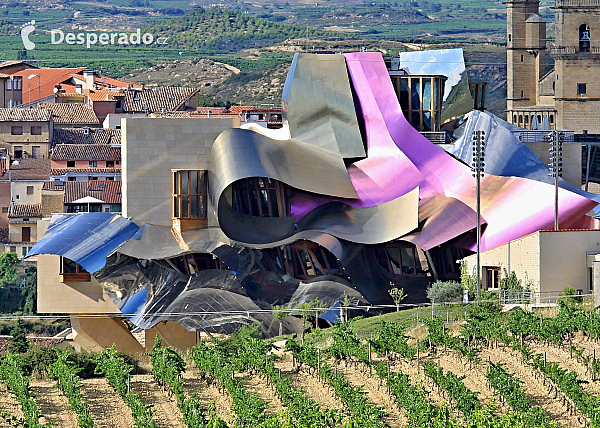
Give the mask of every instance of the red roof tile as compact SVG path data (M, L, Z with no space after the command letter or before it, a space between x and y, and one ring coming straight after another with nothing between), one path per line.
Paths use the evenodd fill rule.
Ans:
M5 173L3 177L5 179L9 178L12 180L48 180L50 175L50 159L42 159L25 158L14 161L9 168Z
M90 106L82 103L42 103L38 105L38 109L49 109L52 113L53 119L55 124L99 124L99 120L94 111Z
M15 204L10 206L8 217L11 218L29 218L36 217L34 218L43 217L41 204Z
M57 169L51 169L50 174L52 176L58 176L65 175L70 172L83 173L100 173L104 174L109 173L121 173L121 168L67 168L59 168Z
M71 75L81 73L87 67L81 67L77 68L51 68L29 69L25 69L13 74L13 76L21 76L23 80L22 88L23 92L23 102L29 102L54 95L54 88L58 85L66 81L71 79ZM37 76L30 79L28 77L36 74Z
M121 160L121 152L120 147L114 147L104 144L57 144L53 149L51 157L52 160Z
M64 182L64 189L65 193L64 202L66 204L72 204L74 201L87 196L91 196L95 198L103 201L108 204L121 204L121 181L113 180L95 180L93 181L78 181Z

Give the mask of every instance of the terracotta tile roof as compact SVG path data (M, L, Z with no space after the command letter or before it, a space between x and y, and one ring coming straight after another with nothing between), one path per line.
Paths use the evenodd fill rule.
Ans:
M211 114L223 114L227 113L227 109L224 107L198 107L196 110L197 113L206 114L210 113Z
M47 110L40 110L20 108L0 108L0 121L25 121L48 122L51 116L51 112Z
M138 84L129 82L119 79L113 78L106 76L95 76L95 82L96 86L107 88L121 88L125 89L129 87L137 88L141 88L142 86Z
M188 100L197 93L199 89L179 87L158 87L138 90L133 89L127 90L125 92L124 108L128 112L151 113L165 111L173 111L179 108Z
M58 85L66 81L71 79L73 74L81 73L87 67L81 67L77 68L51 68L29 69L25 69L13 74L13 76L20 76L24 79L22 87L23 91L23 102L29 102L54 95L54 88ZM37 75L41 77L38 77L27 78L32 75Z
M94 180L92 181L78 181L64 182L63 186L65 191L64 204L70 204L76 200L87 196L91 196L103 201L108 204L121 204L121 181L113 180Z
M88 105L81 103L43 103L38 105L38 109L48 109L52 112L53 118L55 124L99 124L99 121L93 109Z
M253 110L257 107L253 106L239 106L233 105L235 106L232 106L228 109L229 113L236 114L242 114L249 111Z
M22 218L43 217L41 204L15 204L10 206L8 217L11 218Z
M187 118L191 117L192 112L182 111L166 111L164 112L159 112L153 113L149 116L151 117L156 118Z
M42 190L55 191L64 191L64 182L59 182L61 183L59 186L55 180L51 180L43 183L43 187Z
M48 180L50 175L50 159L38 159L29 158L25 159L20 159L14 162L10 165L10 169L6 171L3 177L4 179L9 178L13 180Z
M87 94L88 98L93 102L116 102L115 96L124 96L123 92L118 91L106 90L97 91L91 92Z
M9 61L0 62L0 69L2 68L9 67L15 65L24 64L30 66L32 65L25 62L26 61L18 60L7 60Z
M70 172L83 173L100 173L104 174L109 173L121 173L121 168L59 168L57 169L51 169L50 174L52 176L59 176L64 175Z
M114 147L104 144L57 144L53 149L51 157L52 160L121 160L121 151L120 147Z
M52 143L53 145L60 144L121 144L121 130L111 129L102 129L94 128L90 129L82 128L70 128L58 129L58 128L54 130Z

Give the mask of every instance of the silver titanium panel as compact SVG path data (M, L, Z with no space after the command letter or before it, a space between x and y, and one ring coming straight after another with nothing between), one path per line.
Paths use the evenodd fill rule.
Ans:
M239 129L229 129L219 135L212 146L209 165L209 192L215 207L226 187L238 180L251 177L269 177L285 183L295 188L324 195L355 199L357 196L341 156L295 140L279 141L249 130Z
M341 202L330 202L314 209L301 219L298 223L299 230L318 230L351 242L363 244L376 244L390 241L398 238L416 229L419 224L419 188L415 188L407 194L385 203L368 207L352 207Z
M340 154L345 158L365 157L366 153L360 133L344 55L326 54L308 54L296 53L286 80L282 96L283 122L288 127L292 138Z

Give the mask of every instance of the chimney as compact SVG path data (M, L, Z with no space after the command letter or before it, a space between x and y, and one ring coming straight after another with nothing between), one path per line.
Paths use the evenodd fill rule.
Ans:
M95 80L94 73L92 70L86 69L83 71L83 75L85 82L85 89L90 90L94 90L95 88Z
M82 85L80 84L76 84L75 87L75 92L78 94L82 94Z

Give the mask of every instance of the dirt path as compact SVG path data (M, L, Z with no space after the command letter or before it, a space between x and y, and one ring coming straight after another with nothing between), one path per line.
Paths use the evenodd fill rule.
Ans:
M187 426L181 421L182 415L175 402L155 381L152 375L135 375L131 377L131 390L140 394L140 398L144 404L152 404L154 407L154 413L153 420L159 428L184 428Z
M249 392L255 393L260 399L268 404L266 411L266 414L273 415L282 410L284 406L277 394L268 384L264 376L256 375L251 375L248 373L241 373L235 375L243 380L242 382Z
M23 417L23 414L20 406L16 400L13 394L9 392L5 384L0 381L0 410L7 412L13 417L19 419ZM1 417L0 418L0 428L8 428L12 426Z
M33 379L30 384L37 404L40 410L41 416L40 421L42 424L55 421L52 426L64 428L78 428L77 414L70 410L68 400L58 389L54 387L55 382L42 380Z
M509 407L501 404L500 403L495 390L489 386L485 374L485 365L475 365L470 368L468 364L464 364L455 352L450 352L439 356L440 366L446 371L450 371L458 376L466 376L463 380L464 385L471 390L477 392L479 401L484 405L488 405L490 402L494 401L496 407L500 413L506 410L510 410Z
M233 402L227 391L222 392L213 384L209 385L207 381L199 377L197 369L189 369L183 373L184 381L184 390L187 395L191 395L197 392L197 396L205 408L209 406L211 402L215 402L216 413L218 417L230 424L233 420L233 414L231 409Z
M593 354L594 350L596 351L596 357L600 359L600 341L596 341L587 337L583 337L582 333L579 332L574 335L573 344L580 348L586 349L586 354Z
M399 407L392 396L387 393L387 388L381 385L377 374L369 374L368 367L363 363L353 364L355 363L346 364L341 364L338 366L342 371L346 379L356 386L362 386L367 394L368 400L376 406L382 407L388 414L383 420L389 427L403 427L407 425L407 417L405 411Z
M592 381L592 374L591 370L586 370L586 366L578 361L574 353L572 358L569 352L555 345L545 346L529 343L530 347L534 352L542 354L546 352L547 361L558 362L561 367L570 371L576 372L579 379L590 382L582 385L585 391L590 394L600 397L600 380Z
M134 426L134 421L131 415L131 411L128 407L104 378L95 378L83 380L81 389L83 398L89 402L89 406L90 412L98 428L128 428Z
M523 386L526 390L526 394L532 401L536 405L540 407L547 413L551 420L564 427L582 427L583 425L578 421L578 417L583 417L577 410L573 416L570 415L566 408L559 399L554 399L549 394L549 388L543 384L543 379L535 377L531 367L521 362L520 356L516 351L508 350L504 348L495 348L493 349L483 349L480 354L483 361L487 361L489 357L492 362L501 362L505 364L505 368L523 381Z
M291 359L290 361L279 361L274 364L282 370L282 375L291 377L290 384L296 388L303 388L307 397L317 402L324 409L331 409L343 411L346 407L341 400L335 393L331 387L327 386L327 384L316 375L311 374L306 370L301 370L296 373L293 370Z

